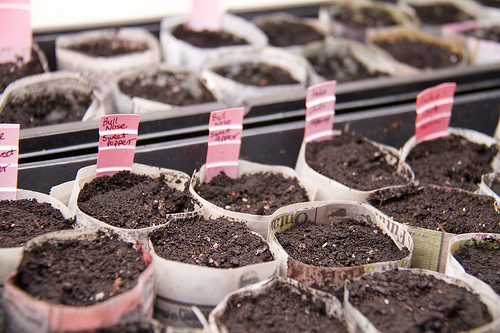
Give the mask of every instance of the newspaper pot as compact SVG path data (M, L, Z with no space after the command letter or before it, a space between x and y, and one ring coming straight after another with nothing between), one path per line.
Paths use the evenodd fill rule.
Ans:
M366 289L375 297L381 295L378 291L385 292L384 297L386 300L382 306L391 304L387 297L393 295L408 294L411 292L405 292L402 285L405 281L399 281L395 287L395 282L392 287L388 282L393 279L391 275L398 271L403 274L407 273L411 275L433 278L451 285L464 288L468 292L478 295L477 303L484 303L493 320L486 324L476 328L465 331L468 333L489 333L498 332L500 325L500 300L491 300L479 290L460 280L450 277L445 274L423 269L403 269L401 268L396 271L392 270L380 273L371 273L372 277L380 277L380 284L377 278L375 281L369 279L370 287ZM355 279L350 279L345 282L344 305L344 311L347 322L351 329L356 329L356 332L371 333L378 333L383 332L376 328L372 322L356 307L351 303L351 296L354 286L358 281L362 281L371 275L366 275ZM426 290L430 290L438 294L441 304L446 303L446 298L442 291L437 290L433 283L426 280L418 283L425 284L423 288L414 288L414 293ZM410 309L414 305L411 299L407 299L405 302L396 303L403 309ZM391 323L396 324L395 320L401 320L401 317L397 319L393 316L385 314L383 318ZM458 311L451 314L443 312L436 315L447 316L452 316L458 318L462 317ZM419 313L408 311L408 316L418 317ZM435 313L439 310L434 307L426 309ZM379 316L384 309L380 307ZM423 323L432 324L427 322L422 318ZM427 307L424 303L422 308Z
M129 242L141 247L142 252L141 257L145 262L147 266L138 277L136 283L132 288L98 303L85 306L75 306L41 300L34 297L18 287L14 283L17 272L12 274L6 278L3 295L5 319L5 329L9 332L50 332L91 330L125 321L150 320L153 312L154 290L154 267L151 256L140 244L128 239L121 237L122 242ZM79 241L90 240L100 237L96 232L69 231L64 231L37 237L26 244L25 251L48 242L75 240Z
M213 91L219 101L233 107L237 107L255 100L260 100L267 99L275 101L286 100L300 96L305 96L306 90L308 83L308 64L306 59L299 55L293 54L280 48L272 47L266 47L261 49L245 52L229 52L220 55L216 58L212 57L205 62L200 75L206 81L207 87ZM241 83L229 78L222 76L215 72L216 68L224 66L237 66L245 63L249 63L257 65L261 64L280 68L287 72L298 83L260 86Z
M206 170L206 165L203 165L200 170L193 173L190 184L190 191L194 198L200 203L203 208L203 213L206 218L214 218L221 217L233 220L243 221L248 225L250 229L265 238L267 235L269 224L272 218L272 214L268 215L258 215L236 212L218 206L208 201L199 195L196 190L196 186L204 181ZM239 160L237 177L247 174L267 173L280 174L287 178L297 178L298 182L306 191L310 201L315 200L316 194L316 186L311 182L301 177L292 169L285 166L271 165L267 165L243 160Z
M482 175L480 184L477 193L482 194L488 195L494 197L498 204L500 205L500 195L496 192L500 192L497 187L500 181L499 174L496 172L486 174Z
M24 102L40 100L38 105L30 104L34 108L42 108L36 112L42 115L26 121L16 116L16 122L21 122L21 128L31 127L40 125L41 126L61 123L71 121L83 121L97 119L106 113L101 100L93 94L93 90L85 79L78 73L62 72L48 72L21 78L11 83L0 96L0 118L5 119L4 122L13 122L8 120L12 115L6 114L11 107L16 108ZM51 106L61 104L60 110L56 108L51 110L46 105ZM86 108L83 105L87 99L89 104Z
M317 306L314 308L324 310L324 313L318 314L319 318L325 316L333 319L337 319L340 323L345 325L342 306L339 300L329 293L307 287L292 279L277 276L267 280L244 287L228 294L224 298L210 313L208 319L208 324L204 332L217 333L227 332L231 330L224 322L222 318L228 313L231 308L236 311L240 303L245 303L245 301L252 302L260 297L266 299L266 295L273 294L274 288L289 288L292 295L301 295L304 303L312 302ZM287 304L283 304L280 306L276 306L277 310L274 316L278 316L280 312L279 309ZM252 318L251 315L244 315L250 317L249 319L259 323L259 317ZM283 321L293 320L296 318L283 318ZM294 304L290 304L290 308L294 308ZM274 314L269 314L265 317L272 316ZM300 323L307 325L307 323Z
M0 284L2 284L6 277L15 271L22 257L23 250L23 246L16 247L4 247L0 248ZM60 211L64 218L69 219L74 219L74 213L69 210L65 205L55 198L43 193L20 189L17 189L17 200L26 199L34 199L40 203L46 202L51 204L52 207Z
M379 189L367 190L358 190L347 186L333 179L327 177L314 170L307 164L305 156L306 150L306 143L302 142L295 168L295 170L299 176L317 185L317 192L315 200L319 201L332 200L349 200L362 202L372 193ZM393 166L397 170L397 174L401 175L407 179L407 183L414 181L414 175L409 165L399 160L399 153L395 148L372 141L366 138L367 141L371 143L380 150L388 164ZM334 135L340 135L342 131L334 130Z
M370 272L381 271L399 267L410 267L413 253L413 240L408 231L389 219L382 219L376 214L376 210L366 204L347 201L320 201L309 203L301 203L284 207L275 212L269 228L268 240L272 247L280 254L280 275L292 278L307 286L325 290L337 290L343 288L345 279L356 277ZM389 236L401 251L405 246L409 251L409 255L399 260L365 264L360 266L344 267L324 267L305 264L289 256L277 239L276 235L299 223L323 224L328 223L328 219L341 220L350 218L368 223L377 227L384 234Z
M91 229L96 228L103 229L107 229L121 235L126 235L130 238L139 240L147 245L147 236L150 231L155 229L168 222L169 218L196 215L199 208L195 202L195 210L190 212L176 213L166 213L164 223L153 226L134 229L129 229L117 227L103 221L97 219L81 211L78 205L78 200L79 194L85 184L91 182L96 176L96 165L92 165L80 169L77 173L76 178L73 184L68 205L69 209L73 211L80 224L86 228ZM180 171L134 163L130 172L141 175L147 175L156 178L164 174L166 183L170 187L182 191L187 187L190 180L190 176Z
M164 118L171 118L196 114L205 113L209 110L221 109L225 106L217 101L212 93L207 89L205 85L194 72L163 64L125 71L118 75L113 85L113 93L114 103L119 113L132 114L143 114L152 112L156 112ZM132 88L139 83L145 87L151 87L150 91L154 92L158 91L158 97L147 97L139 95L132 96L121 89L119 85L123 84ZM177 89L185 96L183 101L180 98L176 104L175 100L176 94L173 89ZM162 101L166 94L165 90L168 90L172 100L170 103Z

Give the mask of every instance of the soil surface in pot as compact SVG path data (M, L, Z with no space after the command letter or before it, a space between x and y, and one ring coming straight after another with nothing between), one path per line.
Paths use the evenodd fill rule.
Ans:
M153 323L147 322L128 322L126 323L122 323L111 326L91 330L81 331L76 332L78 333L160 333L164 332L162 328L157 328Z
M300 82L291 76L290 72L277 66L264 63L258 63L247 62L233 65L221 66L213 69L214 72L229 79L243 84L257 86L270 86L275 85L296 84Z
M20 78L27 76L43 73L44 71L42 64L39 59L38 54L33 49L31 55L31 60L23 64L23 58L19 59L19 63L10 62L8 63L0 63L0 94L4 91L8 84Z
M460 188L472 191L476 191L483 175L493 171L490 165L500 149L496 144L490 147L483 144L479 144L469 141L463 137L455 135L451 135L446 138L441 138L430 141L424 141L412 148L405 160L411 167L415 174L415 179L422 184L427 184Z
M181 106L205 103L215 101L213 94L203 85L199 79L193 77L188 73L177 73L166 71L160 71L150 76L139 76L132 78L124 78L118 83L120 91L132 98L133 97L138 97L171 105Z
M383 332L393 333L408 332L457 332L468 331L486 324L492 320L485 304L481 302L478 296L462 287L445 282L429 275L417 274L409 270L392 270L381 273L375 273L371 275L363 275L359 279L351 281L351 285L348 287L350 303L368 318L376 328Z
M249 44L245 39L224 31L223 30L219 32L215 31L204 30L200 31L196 31L189 29L186 25L182 24L177 26L173 29L172 34L175 38L182 40L194 46L201 48L214 48L226 46L247 45Z
M159 256L165 259L199 266L228 269L266 262L274 260L268 244L263 238L251 232L245 222L231 221L222 218L212 219L205 219L199 215L182 219L174 219L166 226L152 231L149 236L155 252Z
M38 202L34 199L22 199L18 200L4 200L0 201L1 228L0 229L0 248L18 247L23 246L25 242L37 236L55 231L73 229L75 225L75 219L65 219L60 210L53 208L51 204L47 203Z
M77 121L81 121L92 102L92 96L78 91L67 89L51 90L40 93L28 93L9 98L0 115L0 122L7 123L19 123L21 128L29 128Z
M411 226L457 234L470 233L500 233L500 214L495 211L495 198L485 195L476 195L470 192L435 188L431 186L417 186L408 186L377 191L368 197L367 202L398 222Z
M496 177L494 177L492 181L490 186L489 187L492 191L498 195L500 195L500 179L497 175Z
M371 28L386 27L396 25L397 23L393 16L388 11L381 8L367 7L353 8L350 6L338 6L333 16L333 19L352 28Z
M134 53L139 53L148 50L148 45L144 42L140 41L136 41L115 37L114 38L102 36L98 38L90 38L78 44L68 46L65 48L93 57L109 57Z
M134 249L133 244L122 241L115 235L108 236L99 231L95 237L71 239L52 239L35 245L24 251L23 257L13 280L14 284L34 297L51 303L76 306L86 306L98 303L129 290L137 284L137 279L147 266L141 256L143 252L139 249Z
M308 165L317 172L340 183L353 189L367 191L394 185L400 185L408 183L410 176L399 174L397 168L397 157L393 155L389 157L394 160L394 164L388 162L385 154L371 143L364 137L358 134L350 132L344 132L339 135L333 136L331 140L327 140L318 142L311 142L306 145L305 159Z
M305 23L295 22L287 20L274 19L258 22L256 25L267 35L270 45L280 47L284 47L298 45L303 45L315 41L319 41L324 39L325 35L310 25Z
M478 241L472 240L465 245L457 249L453 255L456 260L460 263L465 270L466 273L474 276L490 285L495 292L500 296L500 243L496 240L492 238L488 238Z
M500 42L500 25L495 25L495 26L480 28L464 31L463 34L469 36L481 39L488 40L496 42Z
M327 314L328 310L324 301L314 299L309 291L297 291L289 285L284 283L277 283L263 292L251 294L244 296L235 296L229 299L226 309L220 318L220 322L227 327L229 332L287 332L291 333L300 332L347 332L346 326L338 318Z
M417 7L416 5L410 6L413 8L421 23L432 25L438 25L451 23L465 21L474 19L473 16L465 12L461 9L452 4L448 4L443 4L419 5Z
M384 49L398 61L419 69L434 69L452 66L459 64L462 60L462 55L449 49L444 46L417 39L401 38L393 40L376 41L375 44Z
M160 225L167 222L165 217L170 214L189 212L195 210L187 186L182 192L166 184L166 176L163 174L156 178L146 175L135 174L128 171L121 171L111 176L97 177L83 186L78 197L78 206L82 212L112 226L127 229L137 229Z
M229 178L223 171L208 183L203 182L195 185L196 192L204 199L219 207L232 211L257 215L270 215L279 208L294 203L310 201L307 192L300 184L297 178L293 177L289 178L282 175L269 172L263 172L252 174L245 174L236 179Z

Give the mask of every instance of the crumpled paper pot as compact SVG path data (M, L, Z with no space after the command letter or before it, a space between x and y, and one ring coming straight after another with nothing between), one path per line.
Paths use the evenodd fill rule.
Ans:
M23 247L4 248L0 248L0 284L3 284L6 277L15 271L22 257ZM60 210L65 219L71 219L75 217L75 214L67 207L57 199L46 194L29 190L17 189L17 200L26 199L36 199L36 201L40 203L45 202L49 203L56 209Z
M500 195L497 193L492 189L492 185L494 181L498 181L500 174L497 172L493 172L482 175L481 180L478 191L475 193L488 195L494 197L498 205L500 205Z
M5 319L5 328L7 332L52 332L89 330L111 325L124 321L143 320L151 320L153 315L154 287L154 265L150 254L142 247L143 257L148 266L139 276L136 285L130 290L99 303L88 306L70 306L52 303L36 299L24 291L13 285L12 280L16 273L9 275L6 280L3 296ZM25 248L54 239L65 239L92 238L97 236L93 231L62 231L37 237L26 244ZM123 241L135 243L132 239L122 236Z
M134 239L140 240L142 243L147 244L147 239L149 232L159 227L164 224L144 228L134 229L127 229L113 226L86 214L80 210L77 203L79 194L84 185L96 178L96 164L79 169L77 173L70 196L68 206L70 210L74 212L77 219L82 226L89 229L107 229L121 235L126 235ZM181 171L162 168L137 163L133 163L131 172L137 174L148 175L152 177L158 177L163 174L168 185L178 190L183 191L190 180L190 176ZM200 207L195 201L195 210L190 212L170 214L166 214L165 225L170 218L194 215L199 213Z
M468 330L467 333L490 333L499 332L500 328L500 300L495 300L491 301L482 291L477 289L463 281L434 271L423 269L410 269L414 274L431 275L438 279L448 283L456 285L464 288L471 292L478 294L481 301L487 306L488 310L492 316L493 321L487 324L472 330ZM383 333L375 327L368 318L363 315L360 311L349 302L349 287L351 282L350 279L345 282L344 303L344 310L346 321L351 329L357 328L356 332L365 333Z
M196 192L195 187L205 180L206 167L205 163L199 170L194 172L190 183L190 191L193 196L203 206L203 213L205 218L213 218L222 217L234 220L245 222L251 230L259 234L263 237L267 237L268 227L273 215L256 215L231 211L215 205L202 197ZM237 177L240 177L244 174L254 174L262 172L269 172L282 175L289 178L296 177L299 183L306 191L311 202L316 199L316 185L300 176L291 168L284 166L263 164L242 160L238 160L238 172Z
M326 288L336 290L342 287L346 279L355 277L372 272L378 272L401 267L406 268L411 266L414 245L413 240L407 230L387 219L381 219L374 208L364 203L348 201L318 201L316 202L295 204L281 208L273 214L273 218L269 227L268 240L272 248L280 254L280 275L290 277L308 286L321 289ZM409 255L401 260L375 263L351 267L319 267L303 263L289 256L280 244L276 236L277 233L284 231L296 224L306 221L317 224L327 223L332 219L341 219L350 218L358 220L364 220L368 223L375 225L392 239L399 249L406 247L409 251Z
M278 284L289 285L296 293L304 295L307 294L312 295L312 299L325 306L325 315L334 317L345 323L341 302L334 296L332 294L304 286L299 282L293 279L276 276L271 278L242 288L234 291L226 295L222 301L210 312L207 325L204 329L204 333L227 333L228 329L224 324L220 322L220 319L224 314L227 309L229 303L248 297L264 294L274 286Z

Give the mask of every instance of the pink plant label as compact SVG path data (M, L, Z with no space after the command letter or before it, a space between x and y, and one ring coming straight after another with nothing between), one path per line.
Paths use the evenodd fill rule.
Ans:
M140 115L136 114L117 114L113 115L106 115L101 117L99 129L99 135L98 154L96 172L96 176L110 175L123 170L132 170L139 125Z
M0 63L15 63L19 66L30 61L31 57L32 43L32 33L30 21L30 0L0 0Z
M241 144L242 126L244 112L244 108L230 108L211 112L210 116L209 125L208 150L207 149L206 165L205 182L208 182L222 171L228 176L232 178L237 178L238 162Z
M17 196L18 162L19 152L18 148L19 144L19 138L20 124L0 124L0 159L1 157L0 166L0 200L15 200Z
M219 4L219 0L192 0L192 7L188 19L188 28L195 31L201 31L205 30L216 31L221 31L222 21Z
M417 95L416 102L416 111L415 132L416 144L425 141L447 136L453 106L456 83L444 83L433 87L426 89Z
M305 131L304 138L305 142L329 140L332 137L334 120L336 99L335 92L337 82L335 80L322 83L308 87L306 95L306 104Z

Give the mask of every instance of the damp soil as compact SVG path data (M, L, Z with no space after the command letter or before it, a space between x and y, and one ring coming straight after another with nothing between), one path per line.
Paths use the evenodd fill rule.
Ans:
M114 37L105 37L103 36L98 38L90 38L74 45L67 46L66 48L92 57L110 57L135 53L139 53L148 50L148 46L145 42L135 41Z
M31 60L25 63L21 57L18 62L0 63L0 94L4 91L8 84L20 78L32 75L39 74L43 73L44 71L42 64L39 59L38 55L33 49L31 55Z
M219 207L232 211L257 215L270 215L279 208L291 204L310 201L307 192L300 184L297 178L293 177L286 177L281 174L267 172L263 172L252 174L245 174L236 179L229 178L224 172L221 172L208 183L203 182L195 185L196 192L204 199Z
M486 238L479 241L475 239L468 241L465 245L458 248L453 255L453 256L462 266L467 274L474 276L490 285L495 292L500 296L500 244L495 238Z
M253 233L244 222L230 221L223 218L211 219L206 219L200 216L192 216L182 219L173 219L164 227L154 230L149 234L149 238L157 255L165 259L199 266L226 269L235 268L272 261L274 257L270 250L268 243L261 237Z
M480 28L470 30L466 31L463 32L464 35L474 37L480 39L487 40L495 42L500 42L500 25L495 25L495 26Z
M315 299L308 290L297 290L286 283L276 283L264 292L250 294L243 296L235 296L229 299L226 309L219 320L230 332L287 332L291 333L300 332L331 332L348 333L345 324L337 318L328 314L327 306L324 301Z
M478 296L462 287L439 280L432 276L414 273L410 270L391 270L381 273L375 273L371 275L363 275L359 279L352 281L348 287L350 303L368 318L376 328L383 332L457 332L468 331L486 324L492 320L485 304L481 302Z
M182 192L170 186L166 182L169 176L164 173L155 178L147 175L141 175L125 171L121 171L111 176L103 176L94 178L91 182L86 183L80 191L78 198L78 206L82 212L112 226L127 229L137 229L161 225L167 222L166 215L171 214L189 212L195 210L187 186Z
M454 234L475 233L500 233L500 214L495 211L495 198L485 195L478 195L466 191L443 189L430 186L420 186L411 185L403 187L394 188L377 191L368 197L367 202L398 222L414 227L446 232Z
M120 323L115 325L91 330L79 331L76 333L157 333L164 332L164 329L150 322L145 321L143 322L132 322Z
M346 186L358 190L367 191L382 188L387 186L407 184L410 178L409 175L398 173L397 166L397 156L393 155L389 155L392 161L390 164L387 160L387 156L364 137L358 134L351 132L343 132L339 135L333 136L331 140L327 140L318 142L310 142L306 146L305 158L307 163L313 170Z
M92 102L93 98L91 94L69 89L61 89L53 90L45 89L43 92L29 93L10 97L4 107L0 115L0 122L5 123L15 123L20 124L21 129L71 122L81 121Z
M232 34L223 30L218 32L208 30L196 31L189 29L186 25L182 24L175 27L172 31L172 35L176 38L184 41L194 46L201 48L214 48L227 46L246 45L250 44L245 39Z
M53 208L51 204L39 202L34 199L22 199L18 200L4 200L0 201L0 214L1 218L0 231L0 248L21 247L24 243L33 238L51 232L72 229L75 227L75 219L65 219L60 210Z
M477 190L483 174L489 173L493 171L490 165L499 151L499 146L495 145L489 146L472 142L461 136L455 135L451 135L445 138L441 138L430 141L425 141L413 147L406 158L406 162L410 165L415 174L415 179L422 184L427 184L460 188L473 191Z
M500 196L500 178L497 176L495 176L492 181L490 186L489 187L493 192Z
M75 306L88 306L104 301L131 289L136 285L139 275L148 267L141 256L142 252L139 248L134 250L133 244L121 241L116 235L107 235L101 232L96 233L95 237L68 239L52 239L35 245L24 251L23 257L13 280L13 284L37 299L56 304Z
M296 84L300 82L293 78L291 74L286 70L277 66L264 63L259 63L245 62L239 64L216 67L212 70L218 74L229 79L243 84L255 86L270 86L277 85Z
M310 25L303 23L276 19L271 20L266 20L261 22L257 22L256 25L267 35L270 45L281 47L285 47L299 45L303 45L315 41L322 41L326 36Z
M433 4L427 5L412 6L421 23L432 25L439 25L470 20L474 19L473 16L465 12L461 9L452 4Z
M390 12L381 8L365 7L357 8L353 8L350 6L339 6L333 15L333 19L352 28L360 29L361 28L376 28L392 26L396 25L398 23L390 13Z
M200 80L194 77L189 73L177 73L166 71L159 71L150 76L139 76L132 78L124 78L118 83L120 91L132 98L139 97L150 100L176 106L182 106L212 102L216 100L211 92L202 84Z

